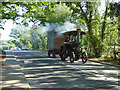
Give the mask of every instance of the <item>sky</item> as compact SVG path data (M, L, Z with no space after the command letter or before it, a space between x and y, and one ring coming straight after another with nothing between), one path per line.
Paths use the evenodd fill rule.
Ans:
M11 31L11 29L15 27L15 25L14 25L12 20L8 20L5 24L4 26L4 30L0 29L2 30L0 30L2 35L1 36L1 40L8 40L13 38L9 37L9 35Z
M12 20L8 20L5 24L4 26L4 30L0 30L2 32L0 32L2 35L1 36L1 40L8 40L13 38L9 37L9 35L11 31L11 29L16 27L16 24L13 24ZM104 4L105 6L104 1L105 0L101 0L103 1L102 5L101 3L100 12L105 12L103 11L104 9ZM114 1L118 2L120 0L114 0ZM111 0L109 0L111 1L113 0Z
M1 40L9 40L14 38L8 36L10 35L12 29L15 28L20 28L20 25L19 26L15 24L14 25L12 20L7 20L7 21L3 27L4 27L4 30L1 30L0 28L1 33L0 31L1 35ZM32 24L33 23L30 23L30 27ZM22 29L24 27L22 26L21 26Z

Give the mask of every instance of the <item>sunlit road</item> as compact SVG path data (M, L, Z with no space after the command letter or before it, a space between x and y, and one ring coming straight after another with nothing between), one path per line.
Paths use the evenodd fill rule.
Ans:
M23 71L25 77L30 86L30 88L82 88L99 89L103 89L108 88L106 89L118 88L119 82L118 78L119 72L118 68L93 62L88 61L88 62L84 64L80 61L82 60L76 61L74 63L70 63L69 59L63 62L64 61L61 61L59 57L55 58L48 58L47 53L48 52L36 51L12 51L12 53L15 57L18 63Z

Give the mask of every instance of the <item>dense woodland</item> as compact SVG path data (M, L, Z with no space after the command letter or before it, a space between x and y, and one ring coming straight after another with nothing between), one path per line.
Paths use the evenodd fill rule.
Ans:
M87 51L89 56L102 57L107 57L120 59L118 52L120 52L120 6L120 2L109 2L107 1L105 2L104 11L100 11L101 6L101 2L97 1L98 2L87 2L83 1L85 2L2 2L0 3L1 13L0 14L2 18L0 27L4 30L3 26L1 25L7 20L11 19L15 22L14 23L22 26L23 25L27 27L29 27L29 23L33 22L33 24L31 28L24 28L26 29L22 30L19 28L13 28L11 33L10 36L14 38L14 40L4 41L3 40L3 45L7 45L9 42L9 45L14 46L14 44L18 45L20 47L24 45L28 46L29 49L40 50L47 50L47 33L42 33L45 29L46 23L56 23L61 24L67 21L69 21L77 25L77 27L84 26L88 29L84 31L87 33L86 36L84 36L82 44L84 48L87 48Z

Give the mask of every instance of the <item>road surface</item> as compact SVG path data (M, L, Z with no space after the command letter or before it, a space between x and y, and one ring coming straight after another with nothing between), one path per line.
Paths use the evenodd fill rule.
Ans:
M64 88L71 89L69 88L82 89L118 89L120 84L119 83L119 72L120 68L114 67L108 65L104 65L102 64L89 61L87 63L83 64L81 60L77 61L73 62L75 63L70 63L69 58L65 61L61 61L59 57L55 58L48 58L47 53L48 52L36 51L7 51L8 54L12 53L14 56L17 63L20 67L22 71L24 77L29 85L29 88Z

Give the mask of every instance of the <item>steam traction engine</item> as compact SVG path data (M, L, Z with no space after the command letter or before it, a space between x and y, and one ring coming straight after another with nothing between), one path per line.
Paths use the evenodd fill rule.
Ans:
M84 51L83 53L83 48L81 46L80 42L80 38L82 38L82 35L86 33L84 32L83 32L79 29L75 30L77 31L71 31L64 33L61 35L57 36L57 33L53 32L53 31L48 33L48 49L49 47L48 54L49 58L52 53L54 58L57 53L60 57L62 61L63 61L67 60L65 59L69 57L71 63L73 63L75 61L80 60L78 59L82 58L82 62L84 63L87 62L87 53ZM50 45L51 42L51 47ZM52 37L53 36L55 37Z

